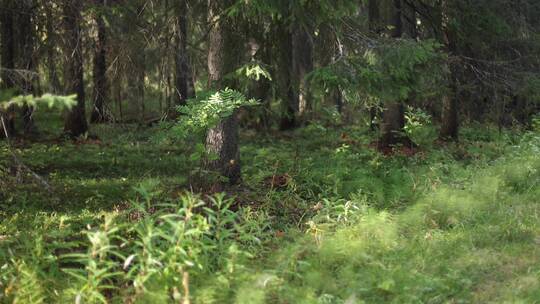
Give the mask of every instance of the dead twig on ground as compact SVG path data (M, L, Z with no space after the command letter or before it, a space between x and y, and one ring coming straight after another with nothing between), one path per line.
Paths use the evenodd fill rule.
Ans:
M49 193L54 193L53 189L47 181L32 170L22 162L13 149L10 141L5 122L4 117L0 112L0 119L1 123L4 133L9 151L17 167L21 170L21 169L29 173L33 178L35 180L45 188Z

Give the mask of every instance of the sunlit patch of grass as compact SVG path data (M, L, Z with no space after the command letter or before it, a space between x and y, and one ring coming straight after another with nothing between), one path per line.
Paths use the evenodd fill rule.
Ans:
M520 157L530 152L522 150L519 154L484 168L457 184L438 185L405 211L391 216L384 211L364 210L354 225L347 225L332 232L323 224L309 228L311 235L283 250L279 256L285 256L288 267L278 268L285 281L276 291L269 290L270 298L276 297L282 301L292 301L292 294L296 301L319 302L325 299L331 302L344 302L351 297L368 302L466 302L482 300L496 302L531 301L537 293L536 267L532 267L538 263L538 206L535 202L534 189L522 190L508 186L511 180L516 186L529 183L531 168L537 168L536 157ZM511 175L502 174L510 169L516 171Z
M540 261L540 252L532 246L523 245L508 249L503 250L500 257L500 266L485 272L482 278L475 287L473 291L472 296L475 302L490 303L500 303L504 302L519 303L533 303L538 299L539 291L539 285L538 276L540 272L538 265Z

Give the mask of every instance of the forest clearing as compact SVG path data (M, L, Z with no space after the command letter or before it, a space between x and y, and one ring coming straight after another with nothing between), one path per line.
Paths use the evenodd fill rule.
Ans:
M0 303L342 303L540 303L540 3L534 0L331 0L309 1L267 0L91 0L0 0Z

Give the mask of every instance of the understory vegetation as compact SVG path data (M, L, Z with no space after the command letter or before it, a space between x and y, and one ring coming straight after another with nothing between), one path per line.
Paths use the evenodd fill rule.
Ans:
M75 142L56 142L54 133L38 142L17 141L14 145L21 159L38 173L47 178L53 190L49 192L24 172L13 176L8 162L0 163L3 174L0 210L0 303L156 303L179 302L187 297L194 303L468 303L535 303L540 297L540 136L538 130L523 132L471 125L463 128L460 143L436 143L436 131L429 125L416 126L413 136L420 142L435 142L413 151L402 149L386 156L370 147L374 134L363 127L331 127L315 123L293 131L265 137L245 130L240 138L244 167L242 184L221 194L193 193L185 188L194 165L185 146L165 144L153 135L162 131L154 129L141 130L135 125L95 127L100 140L82 138ZM51 116L49 129L54 131L55 116L45 111L35 115ZM6 143L1 143L1 160L9 158Z
M513 303L540 303L540 0L0 0L0 304L162 304L214 304Z

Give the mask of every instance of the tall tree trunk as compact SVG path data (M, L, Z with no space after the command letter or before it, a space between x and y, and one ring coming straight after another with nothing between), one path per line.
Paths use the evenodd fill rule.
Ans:
M416 40L418 36L417 16L416 9L415 5L413 1L404 1L402 9L402 15L403 31L407 38Z
M449 72L448 78L449 86L446 94L442 100L443 106L441 116L441 127L439 137L442 140L449 141L454 141L458 140L459 128L458 105L457 94L457 74L454 66L452 62L447 63ZM441 8L440 23L441 21L440 38L450 56L454 55L456 51L456 48L451 31L449 27L449 17L448 4L447 0L443 0L441 3Z
M176 5L175 37L176 41L175 62L175 72L176 76L175 83L176 83L175 96L176 105L185 105L188 99L194 97L190 94L194 93L194 88L190 88L190 70L189 59L187 51L188 30L187 11L187 0L180 0Z
M118 121L123 122L124 117L123 116L123 109L122 104L124 97L123 91L122 89L123 79L122 74L118 74L115 78L114 87L116 102L119 118L118 120L115 116L114 121L120 120Z
M373 36L378 36L380 33L382 29L380 14L380 0L369 0L368 3L368 22L369 30Z
M232 71L235 67L237 55L235 54L231 20L223 20L224 15L219 16L228 6L230 1L220 1L208 0L208 22L211 26L209 34L208 47L208 87L217 91L225 85L224 76ZM241 172L238 142L238 122L235 112L229 117L224 119L208 131L206 139L206 147L207 153L212 154L205 161L205 169L219 174L224 177L228 178L230 185L239 182L241 176ZM217 156L213 160L211 156Z
M403 0L393 0L393 6L392 27L393 25L392 32L392 37L395 38L401 38L403 34Z
M296 127L300 121L304 120L307 111L310 106L311 98L309 84L305 76L313 70L313 40L309 31L303 26L296 23L290 31L282 37L281 56L290 56L290 58L281 58L280 70L285 68L289 75L284 81L282 97L285 97L285 92L287 92L286 105L286 110L280 126L282 130L291 129ZM286 29L288 25L283 25Z
M97 12L95 18L97 29L97 35L96 46L94 56L94 68L93 75L94 89L93 100L94 98L93 109L90 120L93 123L104 123L107 119L105 112L105 105L108 100L109 94L108 82L106 73L107 67L106 59L107 55L107 36L105 23L103 17L103 11L105 8L105 4L104 0L97 0Z
M145 33L142 29L145 23L144 19L147 7L146 1L133 1L134 9L129 11L126 17L129 23L136 25L139 28L129 30L127 34L128 45L126 58L127 60L123 66L124 77L127 84L125 95L127 103L125 114L131 113L135 110L133 115L126 115L124 121L138 121L139 125L144 125L146 120L145 93L146 63L147 42Z
M459 124L458 120L457 101L455 97L452 93L448 93L443 96L442 103L442 122L439 136L441 140L457 140L458 138Z
M286 23L283 21L277 26L276 33L278 44L276 52L278 53L277 67L278 79L278 97L281 101L283 108L283 112L280 123L280 130L287 130L295 128L297 124L296 113L297 108L295 95L293 90L292 79L292 73L291 68L293 64L293 56L292 35Z
M338 39L335 39L335 34L330 24L325 24L320 27L317 43L317 48L319 49L319 53L321 53L320 64L323 66L328 66L334 64L341 54L341 49L342 47L339 43ZM326 93L324 98L326 104L334 104L337 110L341 115L343 108L343 97L339 85L334 87L330 87Z
M382 30L381 20L380 15L380 0L368 0L368 24L370 33L373 37L378 38ZM377 124L376 122L377 118L380 114L378 108L380 107L377 105L372 105L369 107L370 127L371 132L377 130Z
M299 120L303 120L309 107L310 107L311 94L308 81L307 82L306 77L313 69L313 40L310 31L305 27L301 25L296 25L293 30L292 36L293 58L292 72L294 81L293 83L295 92L294 107Z
M23 70L28 72L21 74L21 88L24 95L36 94L34 85L37 75L34 71L36 65L34 51L35 51L34 42L35 37L32 19L34 15L34 0L27 0L19 2L20 12L18 15L19 20L18 24L20 45L18 47L19 52L18 55L18 65ZM24 105L21 110L23 121L23 129L25 134L29 134L36 131L32 116L33 112L33 108L27 105Z
M65 35L65 45L64 56L66 56L65 70L64 77L66 94L77 94L77 104L70 110L66 113L64 127L64 131L69 135L73 137L79 136L87 132L88 128L85 113L85 96L83 78L83 61L82 46L81 17L81 0L64 0L63 7L64 19L63 19Z
M55 49L56 45L57 34L55 30L54 31L55 26L53 12L53 5L55 4L48 1L44 1L43 8L45 12L45 22L46 32L47 38L45 43L46 47L47 64L49 87L49 91L54 94L57 94L62 91L60 81L57 70L56 51Z
M126 99L128 102L125 113L126 115L128 113L129 109L136 109L135 117L127 115L125 119L129 121L138 121L140 125L144 124L146 117L146 113L144 98L145 90L146 61L144 40L140 33L135 33L133 39L132 43L130 46L130 54L128 62L130 66L126 72L126 80L127 84Z
M381 127L381 137L379 142L379 146L381 149L390 148L395 145L400 144L404 144L410 145L410 143L404 134L405 119L404 116L404 107L403 103L399 102L390 101L385 103L384 108Z
M393 146L400 144L407 146L412 146L414 145L404 132L405 119L404 112L404 106L402 101L386 101L384 107L381 128L381 136L379 140L379 149L383 150L391 148ZM403 33L402 8L402 0L394 0L394 14L392 20L393 29L392 30L392 36L395 38L401 38Z
M259 80L251 80L248 90L248 95L260 101L261 101L259 116L250 118L255 118L255 128L260 131L265 131L269 129L270 125L269 117L270 109L270 105L271 81L262 76ZM255 30L252 30L246 34L250 37L248 43L248 56L253 63L259 62L260 63L267 64L271 62L271 58L270 47L263 31L262 31L258 25Z
M146 56L142 51L138 57L138 69L136 74L137 78L136 84L137 82L136 93L139 101L140 111L140 123L144 125L146 117L145 96L145 87L146 65Z
M530 6L528 1L526 0L518 0L516 6L517 6L519 22L519 38L526 40L530 38L529 19Z
M14 89L15 85L14 79L15 55L15 47L13 19L13 10L14 8L12 0L4 0L1 4L5 7L0 14L2 47L1 52L1 63L2 70L0 71L0 75L2 83L2 89ZM0 115L2 115L6 129L5 127L5 131L0 123L0 138L4 137L6 132L8 136L14 135L15 131L14 109L9 109L4 112L0 111Z

